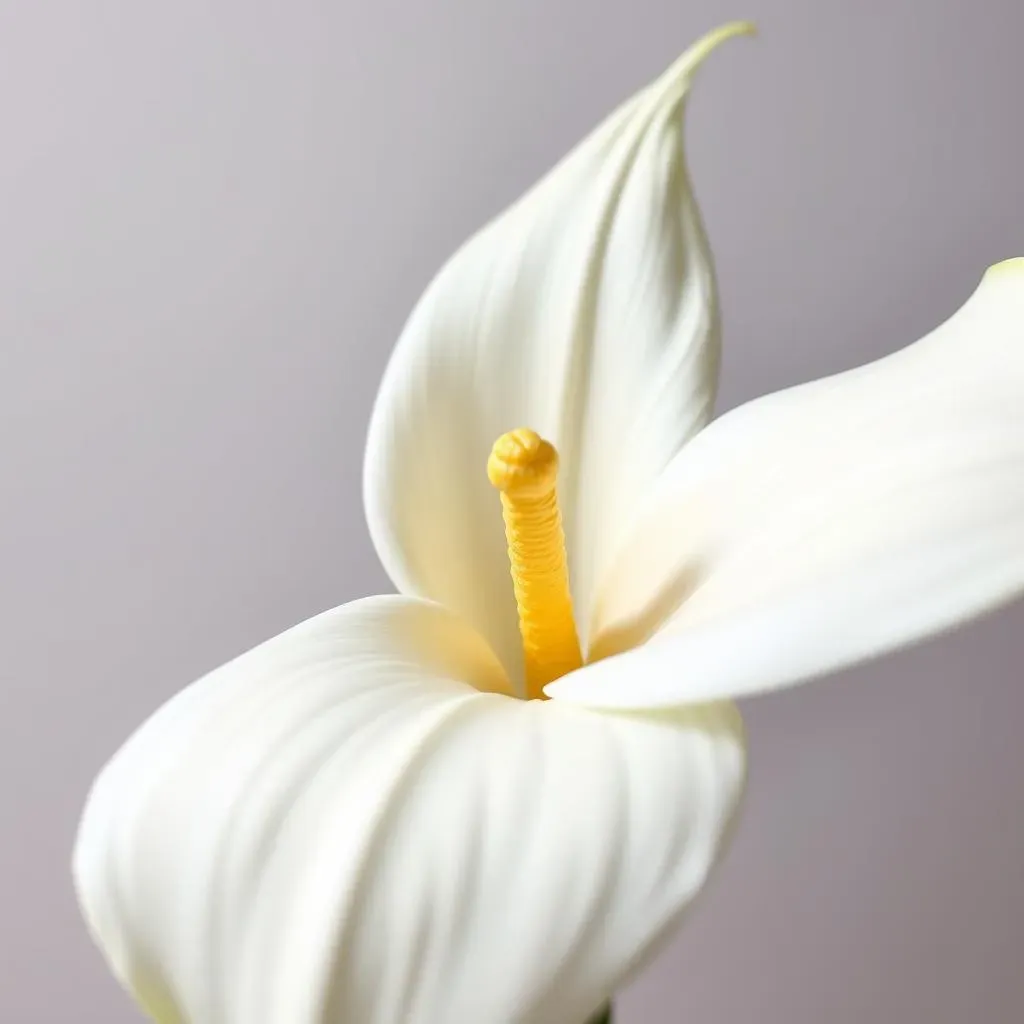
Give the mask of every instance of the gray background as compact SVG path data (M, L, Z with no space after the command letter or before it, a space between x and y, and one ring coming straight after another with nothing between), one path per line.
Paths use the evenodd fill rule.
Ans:
M427 280L456 244L539 175L599 118L707 28L736 16L759 20L761 39L733 42L708 65L690 111L690 160L720 268L727 340L722 406L880 355L915 339L958 306L988 263L1023 252L1024 5L1018 0L503 0L182 0L0 1L0 414L3 712L0 728L0 1020L6 1023L82 1021L126 1024L137 1019L86 940L71 898L67 860L77 815L90 777L134 725L187 680L310 613L387 586L363 528L359 485L362 441L376 381L405 316ZM1024 833L1021 660L1024 613L1020 608L832 682L748 703L754 775L746 815L728 862L683 936L620 1001L623 1023L791 1024L1018 1022L1024 1015Z

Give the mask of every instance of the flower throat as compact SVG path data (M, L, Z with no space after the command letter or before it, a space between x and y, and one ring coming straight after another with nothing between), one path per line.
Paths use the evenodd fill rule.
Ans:
M556 449L532 430L521 428L504 434L495 442L486 467L490 481L500 491L510 564L523 647L527 699L543 699L543 686L583 665L573 612L563 530L556 489L558 460Z

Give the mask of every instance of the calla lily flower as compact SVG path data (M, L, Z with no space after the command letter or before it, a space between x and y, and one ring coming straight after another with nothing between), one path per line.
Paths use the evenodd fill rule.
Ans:
M364 493L372 539L399 594L368 598L316 615L183 689L139 728L102 771L87 800L73 861L83 915L115 975L162 1024L584 1024L677 927L721 856L744 786L746 748L734 698L806 680L946 629L1011 599L1024 590L1024 258L993 267L960 311L920 342L871 365L766 397L712 421L720 325L712 263L682 154L682 111L696 68L719 41L750 29L736 24L712 33L617 111L524 197L467 243L440 272L413 313L387 370L369 426Z

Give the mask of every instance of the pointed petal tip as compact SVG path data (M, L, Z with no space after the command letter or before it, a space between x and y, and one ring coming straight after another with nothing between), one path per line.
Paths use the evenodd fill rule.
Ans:
M1019 256L1006 259L993 265L988 268L984 276L988 278L997 277L1016 276L1024 281L1024 256Z
M740 36L757 36L757 26L751 21L733 21L711 30L686 50L681 59L681 63L685 63L689 70L695 70L722 43L729 39Z
M742 21L733 21L711 30L691 45L672 63L658 80L670 89L687 83L689 79L720 44L737 36L753 36L757 34L756 26L752 22Z

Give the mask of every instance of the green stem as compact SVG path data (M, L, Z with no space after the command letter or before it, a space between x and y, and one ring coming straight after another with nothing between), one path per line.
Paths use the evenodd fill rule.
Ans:
M589 1022L589 1024L612 1024L613 1019L612 1008L612 1004L610 1004L606 1007Z

